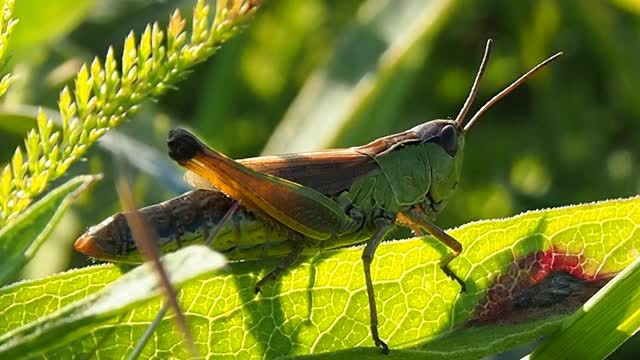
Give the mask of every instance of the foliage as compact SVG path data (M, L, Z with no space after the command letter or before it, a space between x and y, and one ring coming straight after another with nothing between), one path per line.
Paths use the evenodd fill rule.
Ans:
M7 0L3 2L2 13L0 16L0 71L5 69L7 62L7 49L9 44L9 40L14 29L18 21L13 18L13 9L15 0ZM11 74L4 74L0 80L0 97L8 90L12 80Z
M73 200L91 184L97 180L99 176L77 176L66 183L49 192L42 198L23 212L10 224L0 228L0 256L3 260L0 266L0 284L4 284L9 280L15 280L21 268L33 257L40 247L47 239Z
M194 12L190 38L185 31L185 21L177 10L172 16L165 31L157 24L147 25L137 44L133 31L128 35L124 43L122 62L119 70L115 57L115 50L110 47L103 63L97 56L90 64L82 66L75 80L74 91L65 86L58 100L62 125L61 130L55 130L52 122L43 111L39 112L37 120L38 127L29 132L25 141L26 159L21 148L16 149L10 163L3 168L0 183L0 227L13 219L31 203L33 198L45 190L48 184L65 173L69 166L84 154L88 148L109 130L136 111L143 100L159 96L184 77L188 69L201 62L215 52L218 46L232 36L254 11L254 6L251 1L219 2L214 23L208 24L209 6L202 0L197 2Z
M504 274L529 255L552 250L559 256L574 254L579 249L586 249L579 264L591 279L617 272L633 261L632 249L640 248L640 233L634 230L640 223L640 198L627 199L530 212L512 218L472 223L450 231L467 249L453 264L453 270L467 281L468 291L461 295L458 285L441 272L438 264L445 247L431 238L418 238L383 243L373 264L381 318L381 334L393 348L392 355L401 358L447 357L452 358L476 358L531 341L558 328L560 318L535 319L525 324L462 327L482 312L484 302L497 274ZM367 300L360 260L362 247L355 247L321 254L304 262L256 297L253 291L254 282L273 266L273 262L248 262L231 264L230 273L189 282L180 293L180 302L191 327L201 355L280 358L293 355L320 354L333 358L341 353L380 356L369 336ZM5 324L3 341L49 321L59 321L65 309L80 307L86 297L109 292L97 290L111 282L118 272L114 265L88 268L11 286L0 291L0 324ZM159 301L139 306L117 319L111 311L108 322L100 313L107 310L97 306L96 314L73 333L73 338L48 343L43 358L79 356L95 351L95 357L122 358L131 350L133 340L139 337L160 307ZM156 335L141 354L145 357L185 357L181 335L172 329L173 323L168 319L160 323ZM520 268L521 276L533 276L531 263ZM557 260L550 268L560 271L565 263ZM356 347L372 347L368 349L350 350ZM495 320L508 318L504 313Z
M82 299L61 307L47 315L11 331L12 322L5 318L3 334L0 338L0 354L7 358L23 358L46 353L52 349L60 351L59 345L80 339L100 326L117 323L127 311L156 297L160 291L157 276L151 264L144 264L129 272L98 291L89 293ZM225 265L224 257L203 246L191 246L174 253L166 255L161 261L171 275L171 283L175 286L180 286L189 281L209 274ZM57 296L68 291L69 286L77 290L81 279L87 280L86 274L79 276L78 271L71 271L45 282L44 294ZM30 311L30 307L19 301L11 301L13 296L18 293L31 299L34 292L40 292L39 285L18 284L4 289L5 299L5 307ZM64 359L82 355L69 348L61 350L66 354ZM109 278L109 275L96 274L99 279ZM58 288L59 293L51 293L48 289ZM73 284L68 283L70 278L74 280ZM120 357L113 353L112 358Z

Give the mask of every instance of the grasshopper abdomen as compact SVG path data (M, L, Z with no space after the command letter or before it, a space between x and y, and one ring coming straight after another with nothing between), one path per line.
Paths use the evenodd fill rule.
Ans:
M202 189L197 189L161 203L142 208L139 212L145 221L156 234L157 244L163 253L176 250L184 246L206 242L213 229L217 232L210 245L216 250L226 254L230 259L243 259L262 256L279 256L287 253L292 246L287 243L295 240L290 231L242 207L233 213L229 220L225 222L220 221L236 201L220 192ZM124 213L119 213L92 227L76 241L74 248L97 259L121 262L141 262L142 259L132 235Z

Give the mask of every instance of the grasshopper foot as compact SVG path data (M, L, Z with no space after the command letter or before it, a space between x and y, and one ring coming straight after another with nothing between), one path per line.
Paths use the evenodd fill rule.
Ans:
M381 348L382 353L385 355L389 354L390 350L387 344L383 341L379 339L374 339L375 341L375 345Z
M460 293L462 293L466 292L466 285L464 281L460 278L446 265L445 265L441 267L441 268L444 273L453 280L455 280L460 286Z
M257 282L255 286L254 291L256 295L261 294L263 294L262 287L269 282L276 279L280 273L280 271L276 271L279 269L276 269L268 274Z
M257 282L255 286L254 291L256 295L264 293L262 292L262 288L269 280L270 282L271 278L268 274L268 276L266 276Z

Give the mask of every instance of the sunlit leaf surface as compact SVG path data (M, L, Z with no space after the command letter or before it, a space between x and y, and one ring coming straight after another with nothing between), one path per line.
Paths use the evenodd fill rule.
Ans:
M130 309L158 295L160 291L157 273L150 264L144 264L126 274L99 291L90 292L81 300L60 308L47 316L0 335L0 358L18 358L37 355L49 349L56 349L62 344L79 339L80 341L95 340L94 347L102 342L93 336L84 336L99 328L110 329L116 340L120 335L113 329L113 325L127 318L122 316ZM211 272L225 265L223 256L202 246L191 246L163 258L163 263L170 275L171 284L179 286L190 280ZM6 288L14 295L21 292L37 303L38 299L30 295L39 290L37 285L27 287L17 284ZM15 297L0 295L5 308L21 307L30 312L32 304L24 308ZM63 347L54 358L69 358L79 355L76 348ZM60 288L61 282L53 280L43 284L52 292ZM116 358L111 347L102 345L99 351L110 351L112 358ZM71 271L59 276L77 278L77 271ZM119 351L129 350L134 344L126 342ZM79 285L66 283L66 287ZM59 296L57 304L63 303ZM86 355L93 351L85 350ZM81 273L80 278L87 279ZM182 334L176 334L180 339Z
M523 290L546 281L548 275L562 271L577 284L600 284L636 259L640 245L640 198L627 199L530 212L512 218L472 223L449 232L465 245L465 250L451 268L467 282L467 292L460 295L458 285L439 270L438 261L447 249L427 237L387 242L380 245L374 264L374 279L381 323L381 335L391 346L393 356L473 358L528 342L557 328L560 318L536 319L548 315L545 311L514 307L516 302L523 303ZM329 357L378 355L379 349L352 349L356 347L373 347L369 335L369 319L361 261L361 247L318 254L296 267L273 286L266 286L257 298L252 290L256 280L275 266L275 261L233 263L229 274L219 275L189 283L180 294L180 301L201 354L223 355L227 357L268 358L323 353ZM111 265L90 268L53 276L44 280L26 282L0 290L0 324L6 324L2 332L14 329L56 310L62 305L91 294L117 276L117 270ZM119 319L103 323L87 336L58 344L59 348L50 350L43 358L56 358L93 353L100 359L125 356L161 307L158 301L137 308ZM142 353L144 357L187 357L181 338L170 320L164 320ZM566 314L569 309L560 298L555 305Z

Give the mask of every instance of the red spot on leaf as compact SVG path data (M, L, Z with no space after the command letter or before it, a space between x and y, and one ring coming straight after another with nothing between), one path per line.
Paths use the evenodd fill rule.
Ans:
M594 285L588 287L590 291L581 291L573 297L581 298L591 295L609 279L614 274L590 274L585 271L586 259L580 255L563 253L554 248L544 251L539 251L522 258L517 259L502 273L497 277L487 291L485 297L476 306L473 317L468 323L472 324L487 323L507 319L510 312L514 312L513 301L526 290L547 279L550 274L564 272L579 281ZM574 299L570 302L573 307L578 302Z

